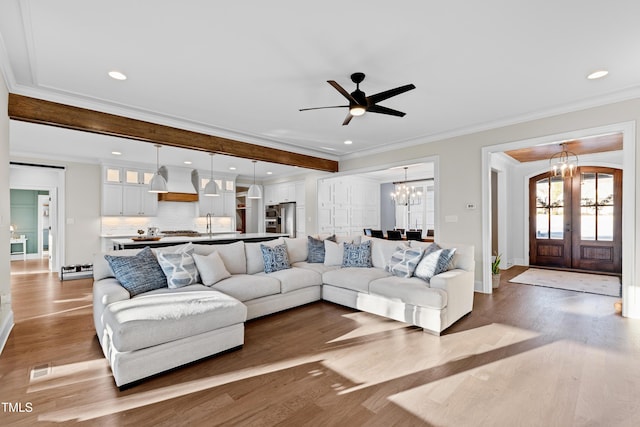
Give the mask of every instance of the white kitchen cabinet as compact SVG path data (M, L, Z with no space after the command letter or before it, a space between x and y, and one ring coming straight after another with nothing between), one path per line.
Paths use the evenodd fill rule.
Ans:
M122 216L155 216L157 212L158 201L156 193L150 193L146 186L130 185L123 185L122 201Z
M154 174L152 171L139 169L125 168L124 171L124 183L127 184L149 185Z
M265 185L263 196L265 205L269 205L287 202L294 202L304 205L304 181L297 182L290 182Z
M123 183L123 169L120 167L103 167L103 183Z
M102 189L102 216L121 216L123 213L123 186L120 184L103 184Z

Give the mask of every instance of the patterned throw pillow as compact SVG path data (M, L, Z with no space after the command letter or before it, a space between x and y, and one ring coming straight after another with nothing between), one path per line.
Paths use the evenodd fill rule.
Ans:
M317 239L309 235L307 239L308 251L308 255L307 262L312 263L324 263L325 257L325 247L323 239ZM336 241L335 234L326 239L334 242Z
M193 284L198 283L200 279L195 262L191 254L185 252L171 253L164 253L160 252L158 255L158 261L166 277L168 287L173 289L182 287Z
M455 254L456 249L443 249L439 248L433 251L425 253L415 270L414 275L428 282L434 276L448 270L450 262Z
M156 258L148 245L134 256L121 256L105 255L105 258L113 271L116 278L125 289L129 292L131 297L152 290L167 287L167 280Z
M392 256L389 263L386 267L386 271L390 272L395 276L406 278L408 278L412 276L418 264L423 257L424 249L419 247L409 247L402 245L404 246L399 246Z
M290 268L290 265L287 250L285 244L278 245L271 247L261 244L260 247L262 252L264 264L264 269L265 273L269 273Z
M344 249L342 267L372 267L371 245L371 241L367 241L361 244L349 243L344 243Z

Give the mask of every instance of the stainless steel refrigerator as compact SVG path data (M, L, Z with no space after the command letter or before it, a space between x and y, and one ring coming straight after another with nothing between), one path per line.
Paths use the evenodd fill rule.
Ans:
M266 209L266 220L267 224L266 231L280 233L286 233L292 238L296 237L296 202L288 202L286 203L282 203L275 205L269 205Z

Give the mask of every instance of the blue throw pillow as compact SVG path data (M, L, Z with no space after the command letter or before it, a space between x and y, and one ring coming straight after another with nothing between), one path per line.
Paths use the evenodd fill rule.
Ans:
M307 240L308 249L308 253L307 262L312 263L324 263L325 257L325 247L323 239L318 239L308 236L308 242ZM336 241L335 234L326 239L334 242Z
M344 247L342 267L372 267L371 245L371 241L369 240L360 244L348 243L344 242Z
M167 287L167 280L156 258L148 246L133 256L122 256L104 255L114 273L116 278L125 289L129 292L131 297L149 291Z
M263 257L265 273L269 273L290 268L290 266L287 249L285 244L278 245L271 247L261 244L260 247Z

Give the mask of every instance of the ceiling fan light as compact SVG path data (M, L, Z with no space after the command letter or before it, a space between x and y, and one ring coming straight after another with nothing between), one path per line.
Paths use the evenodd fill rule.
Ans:
M362 106L358 105L350 107L350 114L353 116L361 116L365 114L366 110L366 108Z

